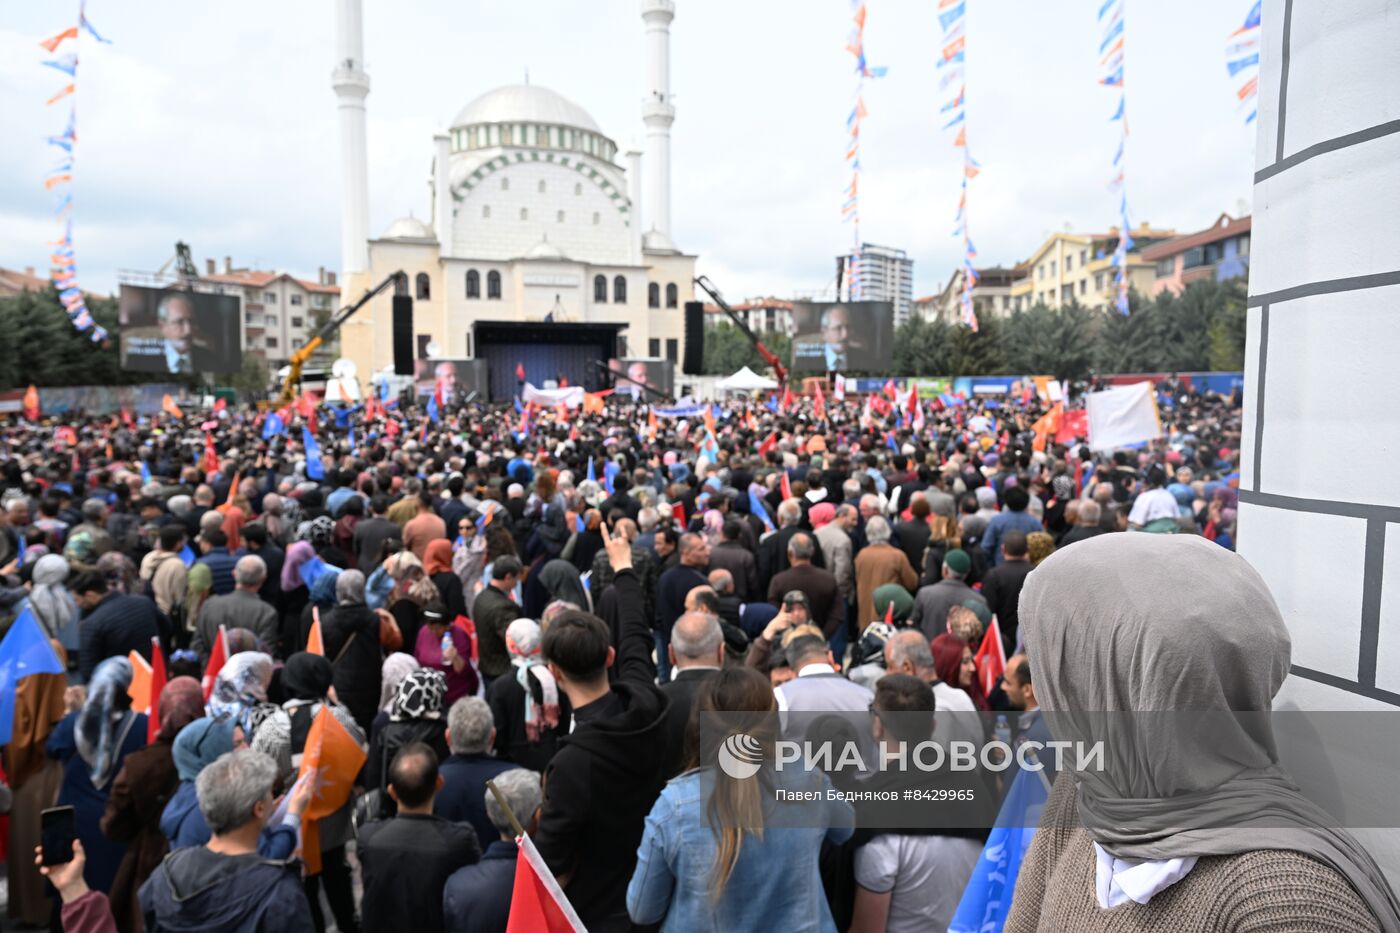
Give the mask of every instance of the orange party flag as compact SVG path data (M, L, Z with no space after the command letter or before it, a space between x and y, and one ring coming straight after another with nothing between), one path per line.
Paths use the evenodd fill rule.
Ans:
M78 36L78 30L77 26L71 26L57 34L38 43L50 53L54 53L59 45L66 39L76 39Z
M340 810L350 798L355 778L366 760L366 752L335 718L329 706L323 704L307 734L298 780L310 775L314 787L310 801L303 815L303 846L302 857L308 875L319 874L321 867L319 835L315 822Z
M133 678L127 689L128 696L131 700L131 709L137 712L145 712L150 708L152 700L152 666L139 652L133 649L128 653L128 659L132 666Z
M41 415L39 394L35 385L30 384L23 397L23 410L25 417L33 421L37 421Z
M168 393L163 395L162 404L162 410L173 417L178 418L183 418L183 412Z
M309 653L325 657L325 655L318 607L313 607L313 621L308 632L305 650Z

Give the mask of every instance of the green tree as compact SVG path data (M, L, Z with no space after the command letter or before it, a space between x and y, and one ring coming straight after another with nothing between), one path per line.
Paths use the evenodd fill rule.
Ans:
M747 365L756 372L762 373L767 369L767 365L755 347L744 333L728 322L722 322L706 331L703 359L706 374L727 376ZM786 365L791 355L791 342L787 335L770 331L758 335L764 345Z
M997 375L1008 373L1008 365L1002 341L1003 322L990 315L984 315L979 321L979 328L975 333L971 328L959 325L952 326L946 340L946 372L938 375Z
M230 383L242 398L255 400L265 398L271 384L271 379L265 358L256 354L244 352L242 359L242 369L231 377Z
M1010 371L1017 373L1054 376L1062 380L1084 378L1092 369L1096 320L1094 313L1075 302L1059 309L1051 309L1040 304L1028 311L1015 313L1003 323L1004 351Z
M0 332L6 336L0 343L0 390L28 386L125 385L151 381L150 374L122 372L118 352L117 303L115 299L88 299L88 307L95 321L108 331L109 338L101 343L93 343L91 330L80 333L71 323L53 288L40 292L27 291L0 300Z
M950 326L940 320L929 321L917 315L912 315L896 330L893 360L894 373L917 376L947 375L947 342L950 331Z

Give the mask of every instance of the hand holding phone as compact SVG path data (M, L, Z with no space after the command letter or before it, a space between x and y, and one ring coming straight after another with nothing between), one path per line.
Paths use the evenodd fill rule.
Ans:
M42 865L48 867L65 864L74 860L74 843L76 839L76 815L74 806L61 806L46 809L41 812L41 833Z

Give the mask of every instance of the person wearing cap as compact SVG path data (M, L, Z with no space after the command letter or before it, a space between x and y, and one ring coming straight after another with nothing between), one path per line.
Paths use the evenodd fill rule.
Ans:
M1132 529L1142 531L1175 532L1176 520L1180 513L1176 498L1165 488L1167 484L1166 470L1161 464L1153 463L1143 473L1144 490L1134 502L1127 518Z
M945 554L941 580L937 583L921 587L915 595L914 607L909 618L910 626L921 628L930 641L946 631L947 618L949 610L970 600L986 605L986 600L964 582L972 566L969 554L961 549L952 549Z

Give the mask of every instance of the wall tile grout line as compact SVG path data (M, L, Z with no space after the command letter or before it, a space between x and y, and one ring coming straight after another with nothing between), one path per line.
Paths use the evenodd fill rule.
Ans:
M1371 686L1363 685L1339 676L1299 666L1292 665L1289 674L1317 683L1394 706L1400 706L1400 694Z
M1383 287L1400 284L1400 270L1385 272L1307 283L1257 295L1251 295L1247 300L1247 307L1261 307L1267 304L1274 304L1309 297Z
M1324 514L1394 523L1400 523L1400 506L1391 506L1330 500L1302 498L1242 489L1238 492L1240 500L1249 504L1293 512Z
M1293 0L1285 0L1282 40L1282 49L1280 83L1278 98L1277 133L1275 161L1280 162L1284 157L1285 134L1287 111L1287 100L1291 53L1291 27Z
M1321 155L1339 151L1400 132L1400 120L1394 120L1317 143L1293 154L1257 171L1253 181L1257 184Z
M1384 573L1384 553L1387 525L1382 519L1372 518L1367 520L1363 568L1361 620L1357 681L1363 687L1374 687L1376 680L1380 622L1381 601Z
M1268 349L1269 305L1261 306L1258 359L1256 374L1256 406L1253 439L1253 484L1255 493L1261 491L1262 448L1265 408L1265 397Z

